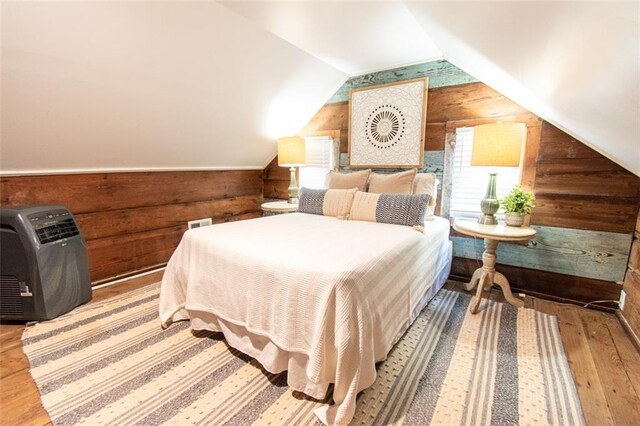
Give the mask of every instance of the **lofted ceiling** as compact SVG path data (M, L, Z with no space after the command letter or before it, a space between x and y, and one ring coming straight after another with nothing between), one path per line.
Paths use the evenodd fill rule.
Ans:
M222 4L241 15L259 24L260 26L336 68L352 76L406 65L412 63L442 58L442 53L403 3L398 1L364 2L345 1L341 2L322 1L289 2L277 1L223 1Z
M261 168L275 156L275 138L298 131L349 76L443 58L640 176L640 3L598 2L332 2L231 1L223 2L112 2L2 2L2 125L0 145L0 168L4 174L87 170Z
M2 2L2 125L0 147L0 164L3 174L46 173L88 171L263 168L276 154L276 137L296 133L342 84L347 75L256 25L219 4L211 2Z
M433 38L447 60L636 174L640 176L640 2L491 2L437 3L406 2L407 6L422 26Z

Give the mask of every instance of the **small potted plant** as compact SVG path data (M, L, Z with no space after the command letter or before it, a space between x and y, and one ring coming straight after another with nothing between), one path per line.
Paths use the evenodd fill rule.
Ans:
M529 214L534 206L535 199L533 194L524 191L519 187L521 186L517 184L507 196L500 200L500 204L504 209L506 213L505 217L505 221L508 226L523 226L525 214Z

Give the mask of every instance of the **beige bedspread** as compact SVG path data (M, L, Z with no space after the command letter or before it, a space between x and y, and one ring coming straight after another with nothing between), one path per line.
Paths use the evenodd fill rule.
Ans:
M354 415L356 394L371 385L376 377L375 362L384 359L390 349L446 278L450 264L449 223L441 218L426 223L424 234L404 226L367 222L338 220L332 217L296 213L217 225L187 231L167 265L162 284L160 302L160 319L164 326L175 320L192 319L192 327L222 331L231 345L257 359L268 370L274 372L289 370L288 382L291 387L319 399L323 398L329 384L334 382L333 405L320 408L316 414L326 424L347 424Z

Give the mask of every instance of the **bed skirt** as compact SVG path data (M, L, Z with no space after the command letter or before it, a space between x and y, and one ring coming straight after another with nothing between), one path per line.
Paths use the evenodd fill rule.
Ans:
M254 358L268 371L274 374L287 371L287 383L290 388L303 393L317 400L325 399L330 383L316 383L310 380L307 371L307 367L309 359L306 354L284 350L275 345L268 337L248 330L243 326L221 318L209 312L197 311L189 311L188 320L190 318L192 330L206 330L218 332L222 332L228 344L232 347ZM450 241L442 247L437 266L438 271L434 279L415 310L399 332L396 337L383 356L375 362L379 362L385 360L388 353L430 301L444 285L450 273L452 258L452 244ZM327 425L326 418L323 414L328 407L321 407L316 414ZM366 389L372 384L364 384L358 391Z

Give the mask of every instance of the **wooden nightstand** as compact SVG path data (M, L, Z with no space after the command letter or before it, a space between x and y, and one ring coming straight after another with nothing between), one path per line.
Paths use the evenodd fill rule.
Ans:
M298 208L298 204L291 204L286 201L275 201L273 202L267 202L262 204L261 208L263 212L263 216L267 216L281 214L296 212Z
M537 233L534 229L527 227L516 227L506 226L503 222L496 225L487 225L479 224L475 221L463 220L453 222L453 228L457 231L463 234L484 239L485 249L482 258L483 262L483 266L474 272L470 282L465 285L466 291L471 291L477 284L477 291L469 306L469 310L472 314L476 313L480 304L484 291L490 288L493 284L497 284L502 290L505 298L508 302L518 307L524 306L523 300L514 296L511 291L509 283L506 277L495 270L496 258L497 260L496 251L497 246L500 241L509 241L516 242L529 240Z

